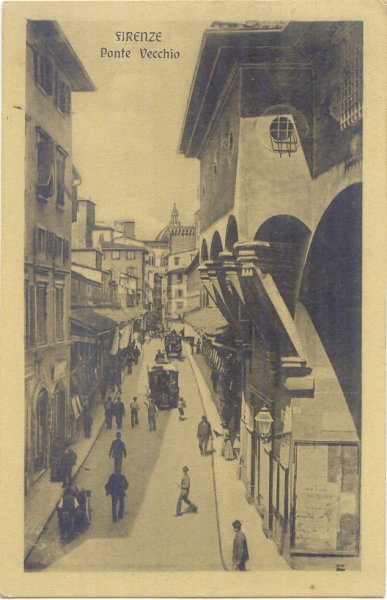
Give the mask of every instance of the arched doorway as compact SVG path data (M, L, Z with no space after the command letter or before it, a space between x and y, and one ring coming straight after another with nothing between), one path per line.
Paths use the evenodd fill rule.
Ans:
M66 393L64 385L62 381L59 381L55 388L54 395L55 419L55 426L54 430L56 439L58 441L65 441L66 423Z
M232 214L229 218L227 226L225 242L226 249L229 251L232 251L234 245L238 240L238 230L237 223L235 218Z
M292 215L277 215L270 218L261 225L257 231L254 240L269 242L271 246L270 251L268 269L274 280L291 314L294 315L295 307L298 297L305 259L311 232L307 226L301 221Z
M314 235L308 255L301 286L300 297L302 303L308 311L338 378L359 434L361 426L361 301L362 279L362 184L354 184L339 193L330 204L320 221Z
M218 231L216 231L213 236L211 245L210 254L210 259L213 260L217 258L219 254L219 253L223 251L223 247L220 235Z
M207 260L209 259L208 248L207 243L205 239L203 239L201 249L201 262L209 261Z
M49 399L47 390L43 387L39 393L36 401L35 418L35 435L34 472L38 473L47 468L49 437L49 426L48 422L49 410Z

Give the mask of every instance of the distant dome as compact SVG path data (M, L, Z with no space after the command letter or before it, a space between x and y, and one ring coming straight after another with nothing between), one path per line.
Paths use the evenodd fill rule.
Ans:
M158 241L165 241L169 242L171 236L172 228L170 224L167 225L167 226L162 229L156 237L155 240Z
M157 236L156 235L155 241L164 241L169 242L173 229L180 226L179 215L175 202L171 214L171 218L169 224L161 230Z

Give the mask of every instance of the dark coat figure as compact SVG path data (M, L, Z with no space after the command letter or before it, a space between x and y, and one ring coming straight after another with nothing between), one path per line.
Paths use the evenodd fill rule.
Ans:
M63 488L70 484L72 477L72 467L76 464L77 458L77 454L73 450L68 447L67 446L62 456L62 474Z
M207 448L209 440L212 436L212 431L211 426L207 419L207 418L204 414L201 421L198 426L197 435L199 442L199 448L202 455L207 455Z
M105 419L108 430L112 428L113 408L113 403L110 397L105 401L104 407L105 411Z
M84 432L85 438L90 438L91 436L91 430L93 422L90 412L88 408L85 408L83 415L83 422Z
M75 519L79 504L71 487L67 486L64 491L62 497L57 506L59 524L61 539L64 542L70 542L74 535L74 531Z
M239 520L237 520L232 523L234 529L235 535L233 543L233 570L244 571L246 570L245 563L249 560L249 556L247 542L245 534L241 530L241 524Z
M186 503L192 512L196 513L198 509L194 503L189 500L190 482L190 478L188 474L189 469L186 465L183 468L183 476L181 480L180 487L181 491L177 502L176 511L176 516L182 516L181 508L182 502Z
M138 347L136 345L133 350L133 356L135 364L137 365L138 363L139 358L141 353Z
M117 401L114 405L113 410L114 408L114 413L116 420L116 425L119 430L122 426L123 417L125 416L125 407L123 403L119 397Z
M132 373L133 358L131 353L129 353L126 359L126 364L125 362L127 369L127 373L130 374Z
M218 372L214 369L213 369L210 376L213 388L213 391L216 393L218 391L218 387L219 377Z
M199 338L196 343L196 354L201 354L201 344Z
M117 467L114 473L110 475L109 479L105 486L106 496L111 495L112 501L112 518L113 522L117 522L117 515L119 520L123 518L125 492L129 486L128 482L125 476L121 473L121 469ZM117 504L118 506L118 516L117 513Z
M109 453L109 458L114 458L114 465L115 469L117 468L121 468L123 458L127 456L126 448L124 443L121 439L121 433L117 431L116 439L112 442Z

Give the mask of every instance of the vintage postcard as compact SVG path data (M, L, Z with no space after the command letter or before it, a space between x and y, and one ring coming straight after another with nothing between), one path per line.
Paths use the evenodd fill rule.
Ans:
M385 167L385 3L376 1L320 2L93 1L79 2L7 2L3 4L3 94L1 532L0 593L6 596L147 597L382 596L384 592L385 542L385 270L386 248Z

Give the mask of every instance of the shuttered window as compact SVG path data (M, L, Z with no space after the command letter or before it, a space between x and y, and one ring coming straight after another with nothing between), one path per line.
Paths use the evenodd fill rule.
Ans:
M59 259L63 260L63 238L60 237L55 235L55 258L59 258Z
M50 232L47 232L46 247L46 251L48 256L54 257L55 249L55 234Z
M64 262L67 262L69 260L70 256L70 246L69 241L64 239L63 242L63 258Z
M56 155L56 180L57 204L64 207L65 195L65 172L66 158L63 153L59 150L57 150Z
M54 70L53 65L51 61L48 57L43 54L38 53L36 50L33 50L34 72L34 78L36 83L50 96L52 96L54 91Z
M55 75L55 81L54 100L55 104L60 111L65 114L69 114L71 111L71 89L59 76L57 72Z
M64 291L63 287L56 287L55 292L55 320L56 340L64 340Z
M35 231L35 250L37 254L46 254L47 233L44 229L37 227Z
M55 158L53 141L49 138L45 139L40 138L37 145L37 196L46 199L53 195L54 191L54 164Z
M36 289L36 310L37 332L37 343L39 344L47 342L47 284L38 283Z

